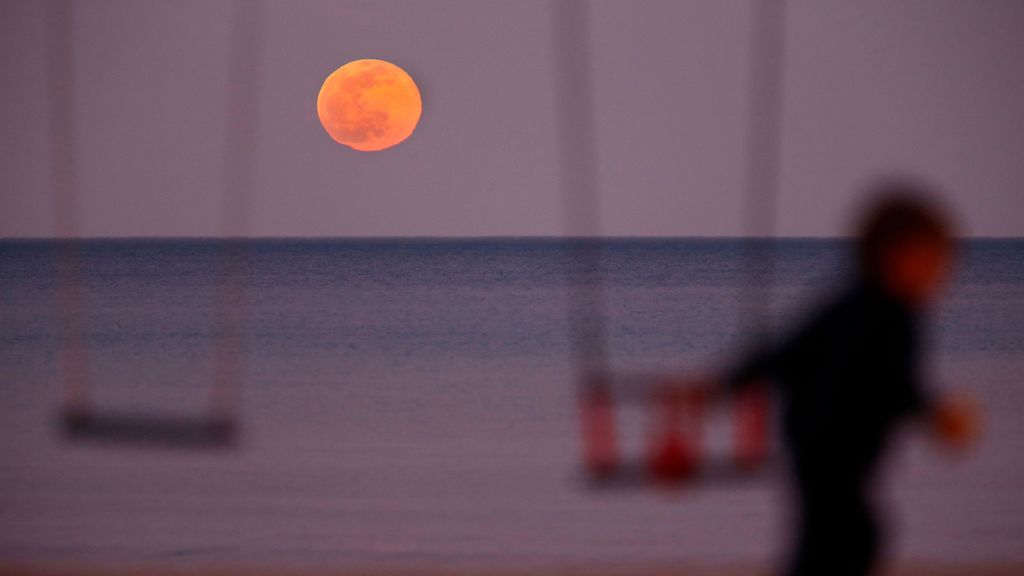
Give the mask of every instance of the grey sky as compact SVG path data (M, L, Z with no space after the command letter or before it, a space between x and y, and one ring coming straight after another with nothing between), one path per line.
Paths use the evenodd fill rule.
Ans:
M558 235L564 230L557 184L553 44L550 3L530 0L429 2L268 0L252 229L254 236L430 235ZM786 235L841 234L859 182L880 171L897 170L922 174L948 189L969 234L1024 236L1024 2L1016 0L789 1L779 233ZM598 2L592 7L598 142L604 233L619 235L742 235L741 212L750 2L749 1ZM228 18L227 3L204 0L91 0L74 4L79 174L82 232L90 236L218 234ZM3 0L0 14L0 236L47 236L53 233L47 130L44 3ZM320 84L332 70L350 60L368 57L390 60L408 70L422 90L425 110L416 133L401 146L379 153L359 153L334 143L319 126L314 105Z

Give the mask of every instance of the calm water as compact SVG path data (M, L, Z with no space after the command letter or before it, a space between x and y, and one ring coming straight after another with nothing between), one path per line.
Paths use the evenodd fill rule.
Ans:
M289 565L433 564L522 566L588 563L771 562L785 542L786 511L782 478L777 474L727 486L709 483L681 492L594 493L580 483L567 319L566 251L554 240L340 240L336 241L255 241L246 244L246 374L243 445L234 452L194 454L68 445L53 430L62 387L56 361L59 322L55 284L55 243L0 240L0 559L107 562L234 562ZM894 555L934 561L1024 560L1024 335L1024 241L987 240L966 245L956 283L934 322L931 369L937 386L969 389L987 409L986 437L973 456L955 462L932 450L921 434L911 432L898 444L882 499L894 524ZM85 326L96 402L104 407L183 413L201 410L207 397L217 327L216 292L223 245L208 241L130 240L82 243ZM754 311L738 302L746 269L739 242L725 240L615 240L607 246L604 281L613 364L623 368L714 368L727 357ZM838 285L846 274L843 244L837 241L784 241L775 245L774 317L784 319Z

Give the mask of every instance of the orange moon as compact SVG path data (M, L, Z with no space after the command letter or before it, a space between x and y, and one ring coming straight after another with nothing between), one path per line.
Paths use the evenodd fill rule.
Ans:
M317 99L317 110L320 121L326 131L336 141L359 151L379 151L399 144L412 134L421 116L422 104L420 92L410 75L394 64L377 59L363 59L347 63L330 74L324 82Z

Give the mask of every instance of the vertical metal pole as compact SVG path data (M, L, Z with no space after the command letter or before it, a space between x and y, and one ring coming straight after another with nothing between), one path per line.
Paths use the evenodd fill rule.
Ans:
M63 412L71 415L84 413L88 408L90 392L89 364L85 339L81 257L77 243L80 232L80 205L77 186L77 161L75 150L77 127L75 108L75 75L73 45L74 33L72 0L49 0L48 9L47 72L48 78L49 141L53 198L54 236L57 240L56 255L56 294L59 323L57 348L58 365L63 383Z
M248 260L244 242L249 232L252 193L256 163L265 7L262 0L235 0L231 3L226 86L225 133L223 159L223 180L221 226L224 245L223 266L217 286L217 336L213 371L212 414L217 421L232 422L237 414L245 368L245 351L246 287L248 272Z
M601 272L600 206L596 174L597 158L588 4L585 0L554 0L552 4L555 56L560 182L567 236L569 318L572 354L579 391L584 459L592 474L602 476L612 473L618 465L613 401L608 383L606 313Z
M567 232L570 238L567 243L570 259L569 281L571 306L570 315L574 359L584 374L599 373L606 367L607 339L605 328L605 306L601 275L600 205L596 179L596 133L594 125L594 113L592 71L588 25L588 6L586 0L555 0L553 4L556 57L559 137L560 180L564 204L563 209Z
M784 103L783 98L785 42L785 0L754 0L749 64L750 74L748 113L749 132L746 151L746 210L744 226L747 233L744 250L746 276L741 291L740 307L749 306L745 313L741 312L741 329L746 336L749 351L767 346L771 325L772 286L775 274L775 249L772 237L776 233L781 157L781 127ZM763 461L767 452L768 417L770 402L765 383L750 387L735 399L734 457L740 468L753 469Z
M776 227L781 156L781 124L783 109L785 0L755 0L753 7L749 67L750 78L748 109L748 122L749 130L746 149L746 170L745 179L746 207L744 228L748 237L744 251L746 278L743 285L742 304L751 305L745 328L759 340L765 337L770 325L769 309L771 302L770 288L774 278L774 252L770 243Z

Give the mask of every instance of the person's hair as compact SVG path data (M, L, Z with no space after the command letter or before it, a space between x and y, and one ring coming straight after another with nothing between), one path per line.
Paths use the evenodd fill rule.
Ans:
M932 187L910 178L887 178L877 182L869 188L871 200L857 223L856 257L861 276L870 279L877 279L881 273L885 255L889 250L910 240L928 239L951 248L954 235L952 221L940 202L938 192Z

